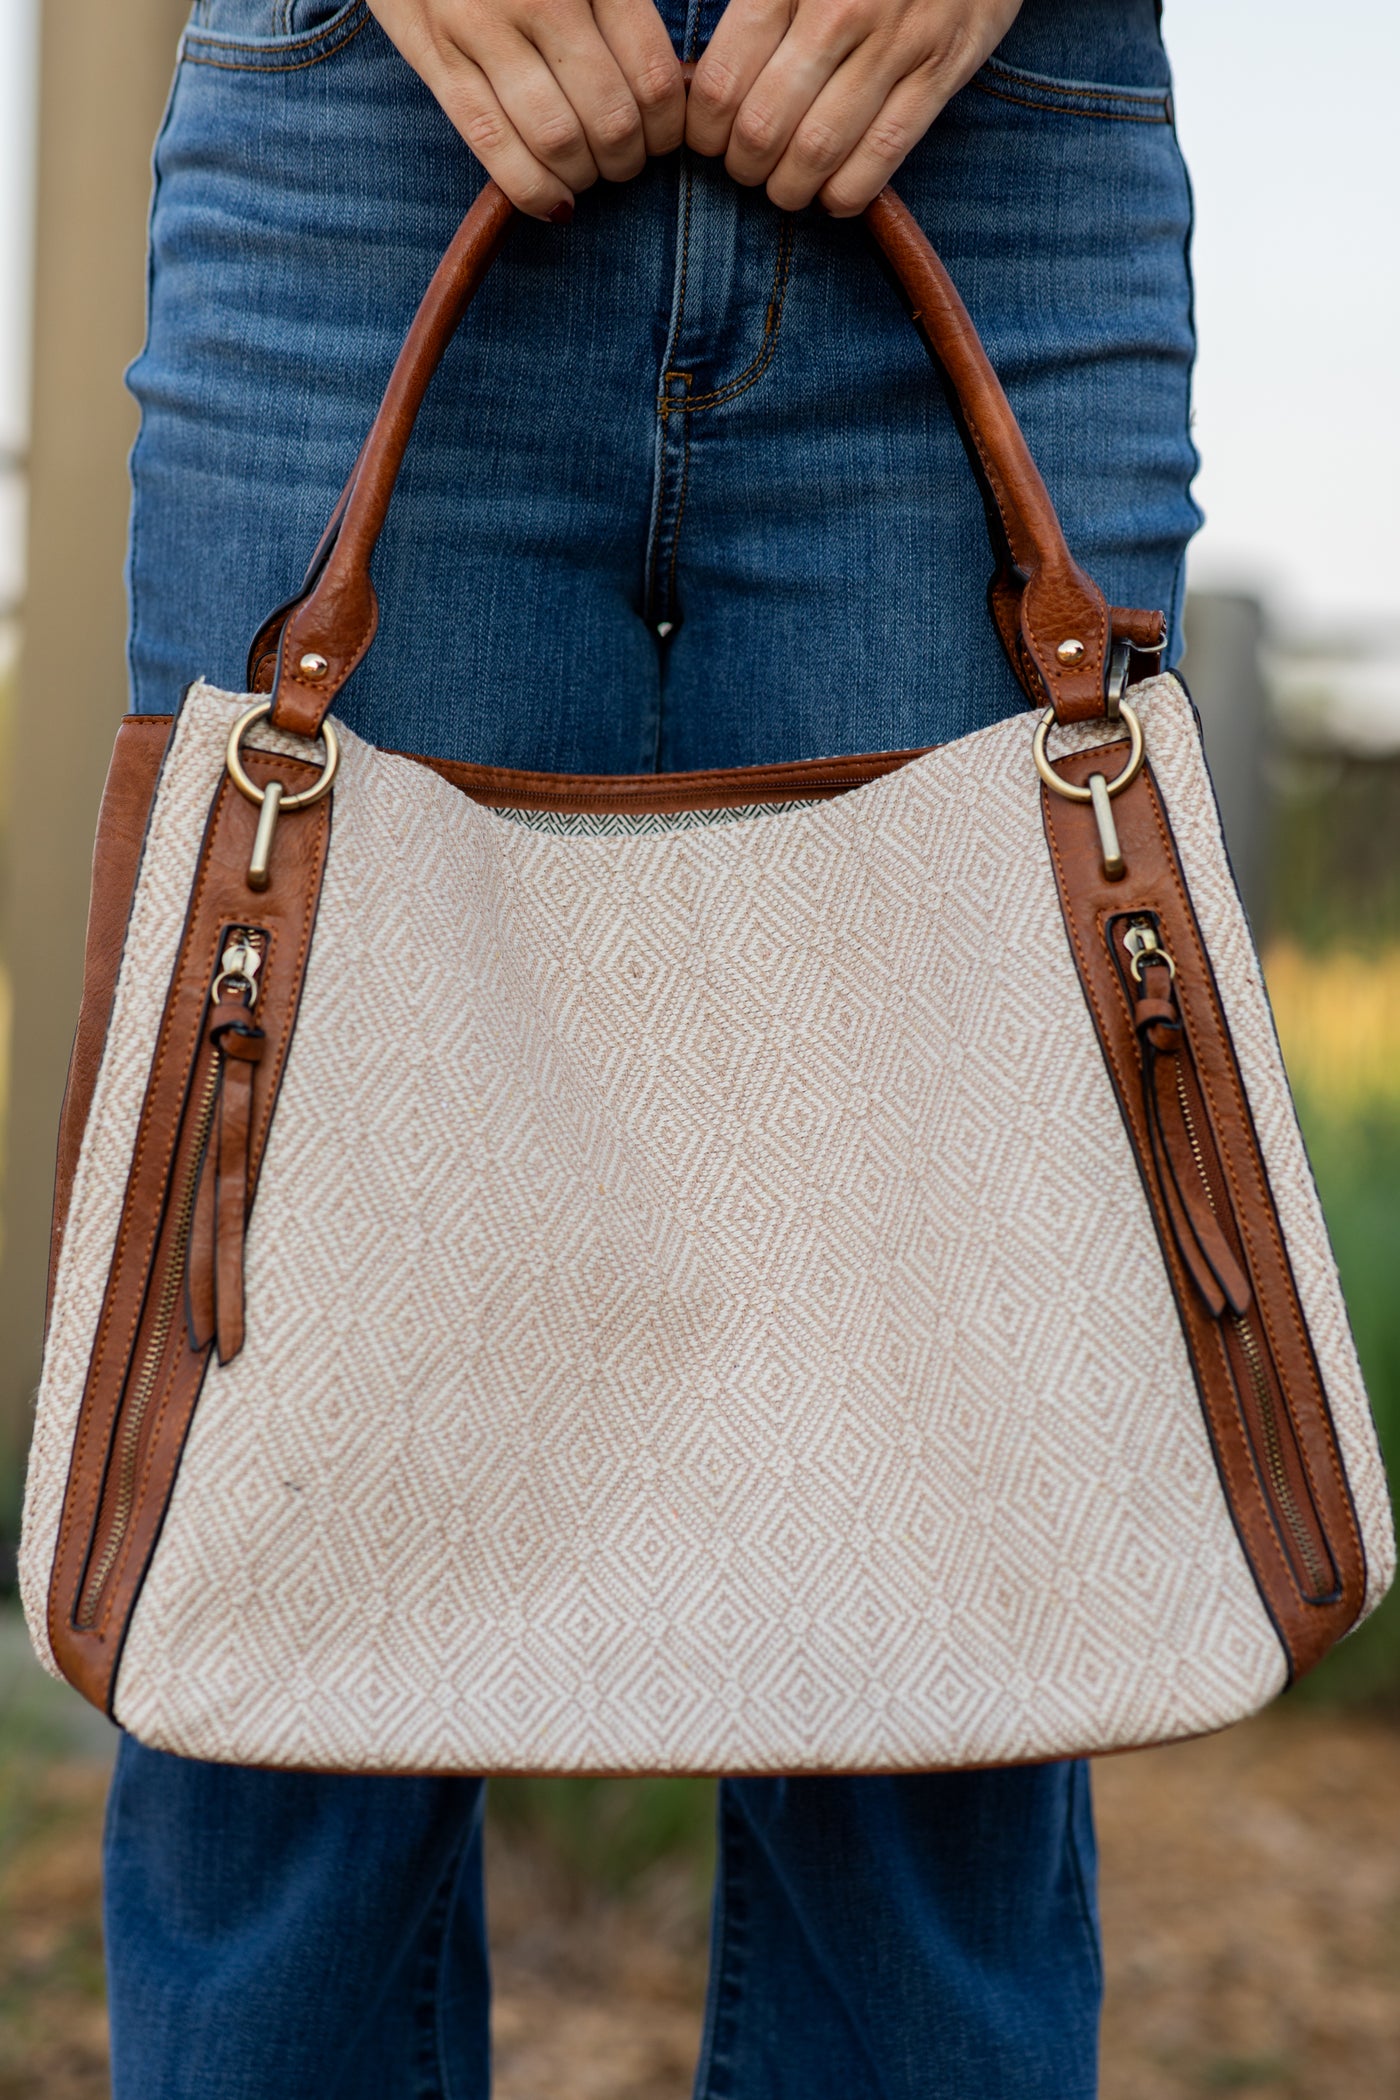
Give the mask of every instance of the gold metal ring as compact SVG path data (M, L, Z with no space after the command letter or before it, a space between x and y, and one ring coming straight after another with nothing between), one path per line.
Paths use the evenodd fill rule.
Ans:
M237 720L230 731L226 749L226 762L228 773L241 793L254 804L261 805L266 799L266 791L251 778L243 764L241 748L244 737L252 727L270 715L273 703L265 699L252 704ZM325 762L320 778L309 788L296 794L280 795L280 811L288 812L307 807L320 799L329 791L338 769L340 750L333 724L328 719L321 724L320 734L325 743Z
M1090 787L1076 785L1064 779L1050 763L1046 748L1048 734L1054 719L1052 711L1047 711L1037 726L1032 747L1035 766L1043 782L1053 791L1070 800L1087 803L1094 799ZM1113 779L1105 782L1106 792L1111 797L1121 792L1132 783L1141 769L1144 757L1144 740L1139 717L1129 701L1119 700L1119 713L1129 729L1129 754L1126 764Z

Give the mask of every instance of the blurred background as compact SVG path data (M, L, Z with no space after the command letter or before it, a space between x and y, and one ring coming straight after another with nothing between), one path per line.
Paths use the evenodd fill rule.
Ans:
M1391 0L1166 0L1178 122L1196 188L1198 494L1207 518L1192 557L1186 673L1196 698L1391 1466L1400 1467L1400 576L1390 552L1400 461L1400 246L1396 226L1400 13ZM148 157L185 8L180 0L49 0L0 0L0 1017L0 2100L87 2100L106 2091L96 1854L111 1730L31 1665L12 1590L23 1457L38 1363L54 1131L77 995L92 822L125 682L121 566L132 415L120 374L140 343ZM1391 2100L1400 2089L1400 1600L1395 1600L1272 1714L1216 1740L1105 1762L1098 1774L1108 1972L1104 2089L1109 2100L1165 2100L1211 2092ZM499 2091L505 2100L679 2100L688 2091L701 2007L712 1796L704 1784L510 1784L493 1789L491 1872Z

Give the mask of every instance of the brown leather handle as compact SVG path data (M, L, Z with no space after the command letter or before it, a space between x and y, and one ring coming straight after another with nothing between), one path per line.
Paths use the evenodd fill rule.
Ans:
M991 591L993 615L1017 675L1034 704L1051 704L1060 722L1092 719L1104 712L1111 645L1116 638L1149 655L1163 645L1162 615L1114 609L1069 553L1053 504L967 311L940 260L902 202L888 188L866 209L866 221L912 303L913 314L950 382L1006 549ZM390 377L382 402L297 597L268 617L253 644L249 682L274 692L272 722L286 731L312 737L373 640L379 614L369 566L419 407L448 343L510 228L514 209L495 183L489 181L468 212L428 286Z

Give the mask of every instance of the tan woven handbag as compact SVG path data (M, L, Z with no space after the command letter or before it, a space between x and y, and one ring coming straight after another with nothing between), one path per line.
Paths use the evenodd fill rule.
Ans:
M369 560L425 385L509 223L510 207L488 187L436 273L302 594L266 625L244 696L193 686L177 721L129 717L120 731L97 842L87 979L61 1140L50 1321L21 1560L28 1621L41 1656L147 1743L198 1757L349 1771L892 1771L1002 1762L1139 1744L1215 1728L1268 1701L1378 1602L1394 1566L1385 1482L1334 1269L1186 694L1158 668L1159 616L1111 609L1077 565L967 315L927 243L888 191L867 214L956 393L1001 549L991 608L1034 711L938 749L697 774L598 780L505 773L382 752L333 727L327 711L375 632Z

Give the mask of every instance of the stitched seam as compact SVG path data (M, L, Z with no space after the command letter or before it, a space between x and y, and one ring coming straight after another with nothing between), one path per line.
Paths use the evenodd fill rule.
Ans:
M671 536L672 542L667 574L667 614L675 615L677 597L677 578L679 543L687 499L691 457L690 425L682 420L683 444L682 471L677 510ZM660 723L658 718L658 752L660 743Z
M1027 577L1018 594L1015 608L1013 638L1019 665L1013 664L1013 669L1033 703L1038 695L1047 704L1054 705L1053 696L1036 659L1028 648L1022 628L1022 610L1025 591L1031 579ZM998 490L997 477L993 474L989 455L981 434L970 417L964 415L961 420L971 439L982 463L986 487L997 510L1008 559L1014 566L1016 561L1006 507ZM932 338L926 327L923 332L932 348ZM915 314L916 323L922 319L921 314Z
M980 431L970 418L964 417L964 421L982 463L988 487L999 516L1006 545L1013 561L1015 557L1012 551L1012 538L1007 509L998 488L999 477L993 474L991 458ZM922 331L932 348L932 336L925 327ZM1018 598L1017 610L1019 634L1019 618L1020 606ZM915 318L922 321L922 314Z
M1225 1063L1235 1113L1245 1136L1255 1198L1265 1212L1267 1245L1271 1246L1288 1303L1288 1323L1301 1350L1307 1379L1319 1401L1329 1467L1340 1493L1346 1529L1359 1554L1360 1541L1325 1393L1315 1367L1310 1336L1302 1317L1296 1284L1279 1227L1271 1188L1263 1168L1262 1154L1252 1136L1252 1122L1232 1046L1211 992L1208 956L1201 976L1206 1017ZM1177 868L1173 842L1154 791L1149 800L1170 873L1195 943L1205 952L1188 894ZM1247 1207L1246 1191L1229 1150L1217 1141L1217 1149L1236 1200L1237 1224L1246 1251L1257 1263L1260 1258ZM1321 1513L1319 1485L1307 1446L1288 1396L1286 1380L1279 1376L1280 1393L1324 1534L1328 1530ZM1256 1288L1254 1295L1276 1365L1281 1357L1268 1304ZM1209 1076L1198 1064L1198 1077L1218 1130L1222 1122Z
M417 1998L431 2005L430 2017L422 2022L423 2030L430 2032L432 2062L430 2068L435 2084L436 2100L452 2100L454 2088L443 2031L442 1982L448 1939L460 1892L461 1876L477 1832L480 1803L479 1799L451 1851L435 1897L430 1915L435 1925L428 1964L432 1976L425 1992L421 1985ZM420 2049L419 2069L423 2069L427 2051ZM423 2087L424 2100L433 2089Z
M1081 1761L1074 1764L1070 1769L1064 1839L1070 1862L1077 1903L1099 1992L1103 1992L1104 1982L1102 1947L1095 1906L1091 1897L1084 1865L1081 1855L1076 1824L1077 1790L1082 1786L1086 1797L1084 1805L1092 1826L1091 1784L1088 1766Z
M1074 952L1081 985L1093 1013L1101 1050L1114 1075L1115 1088L1134 1151L1139 1148L1129 1083L1094 982L1072 909L1066 909L1062 915ZM1175 1284L1183 1294L1191 1286L1168 1233L1158 1235L1160 1250ZM1059 849L1053 823L1044 824L1062 898L1068 899L1074 894ZM1227 1497L1236 1469L1213 1431L1208 1404L1202 1394L1202 1411L1217 1458L1217 1470L1228 1473ZM1247 1465L1245 1483L1258 1505L1270 1538L1275 1537L1274 1524L1252 1462ZM1189 1356L1195 1356L1189 1325L1178 1302L1178 1321ZM1261 1586L1250 1548L1241 1540L1243 1552ZM1294 1661L1287 1640L1280 1637L1291 1667ZM1047 810L1050 791L1042 785L1042 798ZM1126 1004L1123 1000L1120 1017L1126 1015ZM1144 768L1144 778L1150 785L1150 776ZM1284 1562L1291 1581L1291 1568ZM1224 1348L1217 1333L1217 1343Z
M747 1994L749 1960L749 1889L743 1872L747 1862L741 1857L750 1843L741 1817L722 1780L717 1792L718 1847L716 1887L717 1912L711 1948L710 1979L702 2041L702 2054L695 2079L696 2100L723 2100L734 2091L733 2050L738 2038L738 2024Z
M1151 116L1111 110L1067 108L1055 102L1034 100L1026 96L1014 94L974 79L968 84L981 94L1019 106L1090 120L1114 121L1148 125L1168 125L1170 121L1164 110L1161 115Z
M246 52L256 55L277 55L307 50L338 34L354 16L365 12L365 1L346 9L340 22L331 22L297 36L290 35L290 19L296 0L276 0L275 14L287 25L288 35L271 39L240 38L219 36L206 30L191 28L185 32L183 43L201 43L213 51Z
M1133 89L1109 83L1063 82L1010 66L992 57L985 61L974 81L986 73L1011 86L1043 91L1047 94L1120 102L1139 102L1166 108L1170 93L1168 87Z
M1250 1421L1243 1383L1231 1359L1220 1321L1211 1322L1212 1339L1223 1369L1224 1380L1233 1398L1242 1430L1246 1454L1262 1486L1268 1471L1261 1440ZM1268 1505L1270 1525L1289 1579L1302 1602L1314 1609L1335 1610L1340 1598L1318 1600L1306 1587L1309 1578L1290 1527L1282 1513ZM1309 1489L1310 1505L1322 1535L1324 1554L1342 1591L1345 1586L1316 1497ZM1290 1650L1290 1662L1296 1671L1298 1665ZM1300 1451L1302 1440L1295 1438Z
M794 222L791 214L784 214L778 254L760 348L751 361L734 379L707 395L689 396L681 403L672 403L664 393L658 402L658 410L664 421L672 412L685 414L720 404L746 391L762 377L776 353L794 243ZM665 378L681 377L689 384L689 375L669 370Z
M307 69L323 62L343 50L366 27L370 17L363 13L340 39L315 52L310 56L287 63L244 63L205 56L186 46L182 52L182 58L186 63L207 66L214 69L253 72L284 73ZM230 47L252 51L257 47Z
M663 376L663 390L658 396L661 456L658 475L655 523L647 560L647 595L652 619L660 617L656 602L657 582L656 567L661 555L670 476L669 462L665 455L667 439L664 389L674 374L669 365ZM683 155L681 177L684 187L681 233L680 275L669 339L668 348L676 343L684 319L689 260L689 246L693 199L693 180L688 158ZM685 384L689 385L689 375L679 374ZM660 724L658 711L657 735L659 740ZM668 604L667 614L675 609Z
M120 1607L124 1626L136 1600L127 1605L123 1597L123 1577L133 1549L136 1529L134 1517L145 1501L161 1431L186 1360L182 1350L173 1356L161 1387L159 1398L151 1416L145 1457L140 1476L133 1489L132 1510L133 1518L107 1579L104 1605L98 1622L88 1631L104 1642ZM120 1427L121 1406L126 1397L125 1382L113 1426L114 1438ZM97 1514L101 1512L101 1498L99 1494ZM113 1691L109 1686L109 1701Z
M759 794L779 793L789 799L811 789L863 786L940 747L932 746L884 753L784 762L763 762L752 767L705 769L688 776L676 774L625 799L624 808L651 809L654 794L670 794L677 779L689 777L695 793L738 794L750 799ZM593 792L610 792L616 784L613 776L553 776L571 781L570 790L530 792L530 803L573 805ZM540 778L523 770L502 769L489 789L502 796L518 783ZM432 767L435 774L462 793L475 793L470 786ZM387 751L385 755L410 758L413 763L425 763L411 754ZM829 774L819 773L819 768L830 768Z

